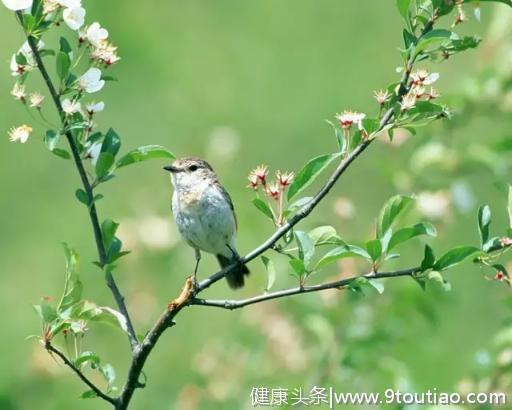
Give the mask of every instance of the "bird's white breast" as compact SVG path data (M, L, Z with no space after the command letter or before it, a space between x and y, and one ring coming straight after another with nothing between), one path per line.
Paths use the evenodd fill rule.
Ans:
M234 249L234 237L236 229L234 215L229 203L221 191L213 184L204 181L186 190L175 190L172 202L172 209L179 231L187 242L192 246L206 252L231 257L232 253L230 249Z

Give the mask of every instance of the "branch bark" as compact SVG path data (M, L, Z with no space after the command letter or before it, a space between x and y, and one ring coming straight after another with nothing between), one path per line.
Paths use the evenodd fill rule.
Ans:
M72 133L69 130L65 132L66 139L71 150L73 159L89 202L91 204L88 208L89 217L92 225L98 255L100 264L103 268L108 262L107 253L103 241L103 237L96 207L94 201L94 193ZM56 89L46 68L37 47L38 39L28 33L25 33L36 63L58 112L62 127L65 129L67 125L66 117L61 105L60 96ZM105 277L107 284L111 291L121 313L125 317L127 326L127 332L132 351L138 344L136 334L123 297L115 281L111 271L105 271ZM17 12L18 19L23 22L23 16L21 12Z
M52 354L56 355L83 381L91 390L95 392L97 396L110 403L116 407L118 400L114 398L109 396L101 391L98 387L85 376L82 371L71 362L61 351L55 348L48 340L45 345L46 350Z
M410 276L422 270L418 267L392 272L371 273L322 284L300 287L296 287L264 294L246 299L238 300L214 300L195 298L190 301L190 305L195 305L215 307L231 310L242 308L249 305L280 298L332 289L337 289L342 290L359 278L363 277L369 279L380 279L397 277Z

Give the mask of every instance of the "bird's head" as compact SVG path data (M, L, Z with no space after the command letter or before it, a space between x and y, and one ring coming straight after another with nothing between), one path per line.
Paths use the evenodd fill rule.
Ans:
M165 170L171 173L171 178L173 185L177 188L190 188L203 182L211 182L217 180L216 174L210 165L205 161L196 157L186 157L177 159L171 164L163 168Z

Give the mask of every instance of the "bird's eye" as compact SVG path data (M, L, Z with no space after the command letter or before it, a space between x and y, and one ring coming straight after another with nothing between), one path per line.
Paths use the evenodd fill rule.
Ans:
M197 170L198 168L198 166L196 165L192 165L188 168L190 172L191 170L192 172Z

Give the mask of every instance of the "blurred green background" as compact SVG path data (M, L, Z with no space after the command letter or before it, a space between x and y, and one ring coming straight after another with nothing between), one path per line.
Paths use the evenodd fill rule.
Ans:
M279 0L237 1L148 1L141 3L87 1L88 22L101 21L119 48L122 61L110 70L121 81L110 83L100 97L108 108L97 117L101 128L114 127L123 138L123 150L146 144L163 144L178 155L198 155L207 159L216 169L233 198L239 219L239 251L247 253L271 233L273 229L250 203L253 193L245 188L248 170L262 162L274 169L298 170L310 157L335 150L335 141L325 121L344 108L376 113L372 92L397 79L402 23L392 1ZM185 310L172 330L165 334L146 365L147 388L137 392L132 409L248 409L251 386L288 387L332 386L338 391L380 391L389 386L417 392L432 388L454 392L469 379L489 370L493 340L510 314L506 304L511 290L502 284L485 279L484 274L467 262L448 274L454 290L448 294L433 288L424 293L410 278L387 281L385 294L356 297L346 292L318 294L262 304L233 312L195 307ZM95 258L91 229L84 209L73 196L79 181L71 163L49 154L42 141L43 131L9 95L13 82L7 66L11 55L24 41L13 16L2 8L0 15L0 61L4 62L0 83L0 157L2 163L0 209L2 285L0 289L0 321L3 333L0 343L0 410L108 409L102 401L77 399L84 388L65 367L53 361L36 341L24 339L41 328L31 306L43 296L59 297L64 279L64 258L59 242L66 241L79 251L86 297L102 305L114 305L100 271L91 263ZM485 39L494 14L505 28L512 26L512 13L507 7L483 7L481 24L471 19L460 30L485 37L481 50L468 52L434 68L442 74L437 88L457 106L459 116L449 125L435 125L421 130L401 144L376 144L348 171L329 198L300 227L306 230L325 223L335 226L342 237L355 242L370 238L377 213L386 199L398 192L418 194L424 203L406 217L412 223L419 218L434 219L440 235L432 244L438 254L456 244L477 244L476 206L485 202L494 208L496 232L504 232L507 222L504 183L508 181L508 158L485 147L510 136L510 110L494 87L504 72L497 66L510 60L510 45L500 43L503 31L495 24L490 39ZM175 296L193 267L193 252L178 239L169 208L171 187L157 160L121 170L117 178L103 186L99 215L121 222L121 235L132 254L123 259L116 274L139 333L145 333L169 300ZM129 349L124 336L114 329L94 325L84 340L84 350L94 350L117 369L119 388L127 371ZM251 262L252 275L246 288L235 294L222 282L207 295L227 298L251 296L263 290L267 279L261 261ZM419 240L404 248L403 257L387 265L390 269L415 265L421 257L423 243ZM7 129L23 123L32 124L36 131L26 145L8 143ZM347 262L310 279L314 282L364 270L364 266ZM294 284L286 260L272 255L279 272L275 289ZM201 265L200 278L217 270L215 259L206 257ZM485 107L473 102L485 94ZM44 92L38 79L33 87ZM49 101L44 108L52 116Z

